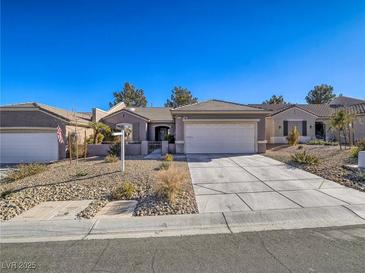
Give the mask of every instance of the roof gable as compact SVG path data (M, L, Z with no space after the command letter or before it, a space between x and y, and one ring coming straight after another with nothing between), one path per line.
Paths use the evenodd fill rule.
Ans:
M202 112L206 112L204 111L211 112L236 112L234 111L243 112L266 112L264 109L236 103L212 99L214 100L209 100L189 105L183 106L173 109L171 110L174 112L195 112L193 111Z
M155 122L162 121L173 121L171 113L169 108L159 107L137 107L133 108L125 108L118 111L112 113L102 118L105 119L111 117L123 112L126 112L132 115L134 115L147 121L152 122L157 121Z
M0 108L2 110L28 110L33 109L37 110L37 109L58 117L69 122L73 122L73 123L77 122L82 123L87 123L91 121L91 113L81 112L73 112L43 104L32 102L28 103L24 103L14 104L2 106Z

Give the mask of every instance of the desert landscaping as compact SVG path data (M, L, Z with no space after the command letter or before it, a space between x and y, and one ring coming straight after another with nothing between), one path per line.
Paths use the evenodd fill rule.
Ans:
M35 206L42 202L49 201L94 200L87 208L80 212L78 216L84 218L92 218L108 201L117 200L137 200L138 202L132 215L141 216L175 214L188 214L197 213L197 208L186 161L174 161L146 160L138 156L133 156L126 158L126 171L123 176L120 171L120 161L112 162L106 162L104 157L94 157L85 159L78 159L77 168L74 159L71 164L66 160L42 166L39 173L20 179L15 180L3 179L0 188L1 197L0 202L0 220L8 220ZM181 180L181 184L176 185L176 197L171 198L163 193L165 189L157 182L158 174L165 171L171 165L170 169L178 170Z

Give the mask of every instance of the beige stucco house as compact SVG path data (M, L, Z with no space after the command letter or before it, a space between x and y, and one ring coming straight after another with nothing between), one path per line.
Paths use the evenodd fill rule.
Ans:
M2 163L18 160L42 160L47 161L65 158L65 144L57 143L56 129L59 125L65 137L70 132L76 130L80 134L92 134L92 130L87 126L90 121L105 123L115 130L120 123L129 124L132 129L128 136L127 152L130 151L134 154L144 154L148 152L169 140L168 151L174 153L264 153L268 143L275 144L287 143L287 135L296 126L300 133L300 141L304 143L314 139L334 140L337 135L330 129L329 122L332 115L340 109L345 109L354 115L353 128L353 140L359 140L365 138L365 101L342 96L337 98L329 104L290 104L285 105L255 104L248 105L220 100L209 100L173 109L162 107L142 107L128 108L122 102L107 111L97 109L93 109L92 113L75 113L36 103L30 103L5 106L0 107L0 140L2 154L1 159ZM16 145L21 142L21 146Z

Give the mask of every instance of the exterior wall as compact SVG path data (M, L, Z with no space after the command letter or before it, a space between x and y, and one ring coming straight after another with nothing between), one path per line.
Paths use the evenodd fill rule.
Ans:
M175 117L175 135L176 153L184 153L184 123L183 118L188 119L259 119L259 122L257 124L257 141L266 141L266 114L186 114ZM266 150L266 143L260 145L258 149L260 152L260 146L262 151Z
M284 136L284 132L283 123L286 119L288 121L292 120L303 121L303 120L307 121L307 136L301 136L300 141L305 142L315 138L315 122L317 118L316 116L309 113L300 109L294 107L282 112L275 115L271 117L272 121L270 126L272 127L270 132L271 136L267 136L270 143L287 143L286 136Z
M104 111L97 108L93 108L92 111L92 118L93 122L98 122L104 117L108 115L108 113Z
M66 139L69 133L70 134L77 132L78 138L78 144L82 144L84 143L84 139L85 133L86 131L86 138L89 138L92 134L93 136L93 129L91 128L82 127L78 126L75 130L75 126L70 125L66 125Z
M121 112L116 114L109 117L104 118L100 121L106 124L112 128L115 128L117 123L128 123L132 124L133 128L133 130L132 137L133 141L143 141L147 140L147 123L148 122L143 119L133 115L126 112Z
M168 126L170 129L170 134L174 135L175 133L175 125L172 123L149 123L148 126L148 141L155 141L155 128L158 126Z
M106 156L108 153L109 149L111 145L109 144L88 144L87 149L87 154L89 157L96 156Z
M354 132L354 137L355 141L364 139L365 137L365 114L361 114L363 115L358 115L354 120L353 124Z
M3 110L0 111L0 128L10 128L14 127L23 128L36 128L33 130L37 131L42 132L42 128L54 128L56 133L57 125L61 128L63 133L64 143L58 143L59 159L62 159L66 157L66 124L67 122L57 117L44 112L37 109L33 110L24 110L20 111L14 110L15 111Z
M89 144L88 147L88 156L104 156L108 155L111 144ZM140 155L141 153L141 144L125 144L125 155Z

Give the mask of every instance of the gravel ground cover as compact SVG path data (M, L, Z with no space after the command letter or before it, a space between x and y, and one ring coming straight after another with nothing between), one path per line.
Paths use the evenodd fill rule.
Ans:
M340 150L338 146L309 145L289 146L282 145L284 146L275 147L267 151L265 155L267 156L286 163L297 167L322 177L353 188L365 191L365 184L364 177L361 176L357 169L352 169L345 166L347 165L356 164L357 160L350 157L350 150L346 149ZM318 157L319 159L319 163L315 165L301 165L292 161L291 156L297 152L305 151L304 150Z
M94 216L107 202L111 200L111 192L121 185L125 180L131 183L136 187L136 192L132 198L139 201L133 215L138 216L176 214L189 214L198 213L187 163L186 161L175 161L174 164L182 168L186 175L186 180L178 196L176 203L172 204L160 198L154 194L155 175L158 171L161 161L155 160L145 160L141 157L128 157L126 161L126 171L123 176L120 172L120 162L112 163L105 163L103 158L91 158L84 160L79 160L77 170L74 163L71 166L67 160L48 165L47 171L10 183L4 182L0 182L0 220L7 220L40 203L46 201L56 201L90 199L95 200L86 209L79 214L79 217L90 218Z

